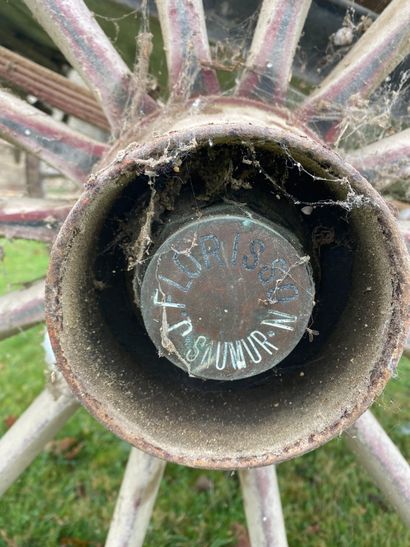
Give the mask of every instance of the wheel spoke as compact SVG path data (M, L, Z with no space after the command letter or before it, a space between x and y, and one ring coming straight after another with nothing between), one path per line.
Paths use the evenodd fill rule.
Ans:
M0 78L34 96L46 103L80 119L108 131L109 127L107 119L91 92L87 89L50 70L19 55L5 48L0 45Z
M41 169L41 160L37 157L29 153L25 153L25 165L26 187L26 191L28 196L35 198L44 198L44 190L42 182Z
M348 154L346 159L353 165L380 191L385 189L392 184L406 179L410 181L410 128L395 135L391 136L369 145L364 148Z
M68 214L72 207L73 203L34 198L8 198L4 199L0 199L0 235L9 238L17 238L49 242L53 241L62 223Z
M31 286L25 289L12 292L0 297L0 340L2 340L43 321L45 316L44 304L45 290L45 282L42 280L35 283Z
M244 501L244 505L248 528L252 546L265 547L287 547L286 530L283 515L277 478L275 466L271 466L253 469L241 470L239 473Z
M277 102L282 102L285 97L291 75L292 64L296 49L311 2L311 0L264 0L262 5L245 69L235 94L252 98L260 97Z
M82 0L24 0L38 21L48 33L70 63L80 74L100 103L113 129L120 130L122 123L122 115L130 97L131 87L131 74L127 66L100 27ZM156 102L146 95L142 107L145 113L151 112L157 108Z
M410 526L410 467L395 445L370 411L366 411L346 433L346 439L348 444L370 476L392 504L405 523Z
M167 59L170 92L173 98L183 98L187 96L206 95L218 92L219 87L215 71L210 67L211 59L202 0L156 0Z
M33 402L30 406L0 440L0 496L4 493L18 478L45 446L63 426L80 405L73 397L62 379L58 379L57 383L46 388Z
M6 140L23 148L47 162L71 179L81 182L84 182L90 173L93 166L101 157L107 148L107 146L79 134L23 101L6 92L0 90L0 136Z
M310 96L302 107L300 115L320 132L327 142L334 142L338 137L344 113L349 105L357 104L372 93L392 71L410 52L410 2L406 0L393 0L346 56L325 79L314 93Z
M119 494L113 518L107 539L106 547L136 547L142 545L150 520L153 508L165 466L165 462L142 452L136 449L132 448Z

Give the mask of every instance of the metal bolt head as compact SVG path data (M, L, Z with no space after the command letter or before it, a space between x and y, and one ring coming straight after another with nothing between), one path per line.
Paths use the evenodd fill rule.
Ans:
M145 273L141 289L141 308L146 329L159 353L192 376L216 380L235 380L257 375L277 365L293 350L305 332L314 304L314 287L308 258L270 223L244 215L218 214L197 220L184 226L172 234L156 251Z

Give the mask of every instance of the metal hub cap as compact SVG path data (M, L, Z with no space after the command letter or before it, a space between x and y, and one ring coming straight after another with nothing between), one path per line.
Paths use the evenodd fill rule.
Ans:
M141 307L146 328L159 353L194 377L218 380L235 380L257 375L275 366L293 350L306 330L314 303L314 288L308 258L302 253L272 225L246 215L241 216L224 214L206 217L186 225L174 233L159 247L146 270L141 289Z

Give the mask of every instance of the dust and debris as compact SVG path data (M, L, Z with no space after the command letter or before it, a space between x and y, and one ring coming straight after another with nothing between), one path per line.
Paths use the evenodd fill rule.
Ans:
M355 10L354 7L349 7L344 18L341 26L337 31L330 35L325 58L325 64L332 64L343 58L357 39L369 29L373 22L373 20L368 16L361 16L359 20L356 22Z
M141 32L137 37L138 57L138 61L135 63L130 94L132 98L128 109L130 113L125 123L135 123L134 120L139 118L143 113L142 108L143 98L146 90L153 87L152 80L149 73L149 65L153 47L153 35L149 32ZM141 81L146 84L141 85Z
M309 294L311 294L311 290L313 290L299 284L293 276L291 272L299 267L299 266L310 263L310 256L301 256L294 263L289 265L286 269L281 268L280 264L278 264L276 269L281 273L275 281L275 285L269 290L267 299L260 302L266 305L270 305L278 303L277 296L281 286L285 280L290 279L298 288L300 290Z
M318 115L318 121L341 119L336 147L346 151L359 148L410 126L410 114L408 110L409 72L402 69L400 77L387 78L381 87L369 98L364 99L358 96L352 96L347 104L341 106L336 104ZM229 21L224 19L222 7L218 12L208 8L207 15L208 30L210 37L211 57L210 66L217 71L223 93L231 93L239 79L244 68L258 17L258 9L253 13L248 9L245 17ZM145 92L151 92L164 68L165 53L159 61L158 52L153 50L161 43L155 18L151 17L149 3L145 0L139 5L138 22L139 30L130 96L135 97L129 107L130 114L123 127L124 134L131 129L130 125L141 116L141 101ZM338 29L329 34L327 44L324 48L322 66L317 67L318 74L325 76L328 68L341 60L362 35L366 32L373 23L373 19L366 15L360 16L354 6L349 5ZM202 68L193 57L195 52L190 47L183 61L182 75L178 84L178 102L188 99L191 95L195 96L195 88L199 70ZM303 80L299 77L292 80L286 103L289 108L293 107L294 96L303 101L303 94L309 87L303 86ZM161 116L174 116L172 90L163 90L160 94L161 100L166 103ZM185 112L194 115L201 112L204 101L200 96L195 98ZM263 102L271 103L272 97L267 97L265 89L255 89L255 98ZM209 183L216 190L227 178L222 175L219 179ZM231 182L239 188L248 183L233 177ZM109 22L117 28L120 21L110 17ZM390 183L379 190L389 192ZM174 172L179 173L180 165L174 164ZM136 17L137 13L129 11L126 16ZM114 42L119 37L115 31ZM263 74L265 79L273 76ZM356 206L353 201L348 207ZM214 26L219 32L213 32ZM250 161L245 157L243 162ZM394 174L390 180L394 182Z
M138 264L142 264L144 257L148 252L149 247L152 242L151 235L151 229L152 223L155 213L155 206L157 199L156 189L152 188L149 204L144 213L145 218L142 224L139 236L130 250L129 269L133 269Z
M175 205L188 193L197 217L201 216L201 209L222 202L240 208L249 205L249 199L258 201L267 198L256 197L255 190L260 184L259 180L264 180L268 187L273 187L274 194L300 209L302 216L309 217L321 208L336 207L345 212L347 223L349 215L354 208L374 207L372 200L357 193L345 177L339 177L323 168L320 173L301 159L296 159L287 147L279 145L277 158L281 158L276 168L274 160L267 167L252 142L243 142L240 147L224 146L203 146L177 157L168 151L159 159L151 159L144 164L145 176L149 177L148 185L150 194L146 209L140 213L138 236L128 250L128 259L129 269L142 264L148 259L152 242L152 229L153 223L161 224L163 215L173 211L177 214L184 214ZM311 202L305 200L288 188L288 181L300 176L306 176L320 188L327 185L335 190L326 197L314 197ZM334 243L335 233L328 227L315 226L311 233L313 254L318 254L314 259L320 258L320 247ZM168 175L164 178L161 174L166 163L168 167ZM302 256L300 260L310 260ZM285 206L279 202L278 207Z
M309 342L311 343L314 341L314 337L319 336L319 331L310 328L306 328L306 332L308 333ZM303 373L301 373L301 376L305 374Z
M357 149L405 129L410 125L410 112L402 102L410 91L410 70L402 72L396 83L388 76L382 86L373 93L370 98L365 98L355 95L351 97L348 103L338 108L342 116L342 120L339 126L339 136L335 143L335 147L341 147L345 150Z
M162 305L161 310L161 324L160 328L161 344L162 348L169 354L174 354L178 359L182 363L187 367L188 374L192 377L191 370L191 366L189 362L185 359L177 349L174 344L170 339L168 335L169 331L169 325L167 317L167 307ZM161 280L158 273L159 265L160 267L161 258L159 258L156 271L155 273L157 282L158 289L161 296L162 302L166 303L166 294L163 289L161 284ZM162 356L161 352L158 352L159 356Z

